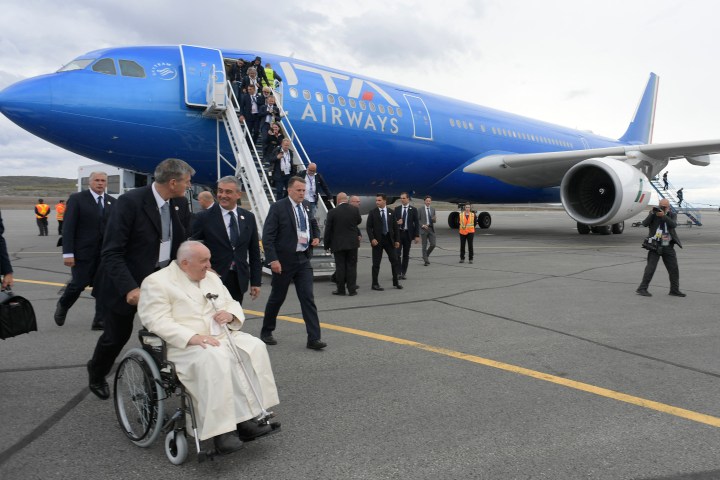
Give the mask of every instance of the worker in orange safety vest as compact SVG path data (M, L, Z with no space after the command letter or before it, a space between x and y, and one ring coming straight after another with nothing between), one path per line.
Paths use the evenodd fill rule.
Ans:
M64 200L59 200L55 207L56 214L56 218L58 222L58 235L62 235L62 227L64 218L64 214L66 209L66 205Z
M50 213L51 209L49 205L45 204L43 199L41 197L35 206L35 210L36 220L39 230L39 236L48 236L48 217Z
M465 263L465 247L467 242L468 254L469 263L472 264L474 255L473 248L473 243L475 228L475 214L472 212L470 203L466 203L463 210L460 214L459 230L461 247L460 250L460 263Z

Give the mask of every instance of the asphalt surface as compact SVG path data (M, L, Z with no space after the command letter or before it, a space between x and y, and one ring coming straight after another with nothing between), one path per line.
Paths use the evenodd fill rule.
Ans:
M624 235L577 235L572 221L562 212L496 212L491 229L475 234L475 264L459 264L459 239L440 220L438 246L426 268L421 262L419 245L414 245L405 289L393 290L388 262L383 261L380 276L385 292L370 291L370 249L366 242L361 246L358 297L336 297L328 280L317 280L314 290L328 348L320 353L305 348L305 327L296 321L278 321L278 346L268 346L282 402L274 410L283 426L281 433L246 444L242 451L199 464L192 455L181 467L166 460L162 440L143 450L130 443L118 427L112 401L101 401L89 392L85 367L100 333L90 331L94 299L85 293L69 313L66 325L57 328L52 318L60 286L69 279L69 270L63 266L55 235L39 238L31 211L2 211L17 282L15 292L33 301L40 331L0 342L0 477L4 479L194 479L202 476L217 479L720 479L720 437L719 276L720 213L704 213L704 226L678 230L685 247L678 254L684 298L669 297L667 273L661 263L650 287L651 299L634 294L646 261L640 245L646 229L627 226ZM257 335L270 286L265 276L261 299L248 303L245 330ZM292 290L280 314L300 319L300 307ZM127 347L138 346L135 336Z

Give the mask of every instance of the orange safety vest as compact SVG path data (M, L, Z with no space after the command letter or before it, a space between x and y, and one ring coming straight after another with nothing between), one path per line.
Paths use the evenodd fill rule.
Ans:
M35 214L38 219L42 219L47 217L49 213L50 209L49 205L45 204L36 204L35 208L38 213Z
M464 212L460 212L460 222L459 231L460 235L466 235L469 233L475 233L475 214L471 212L468 217L467 224L466 221L466 216Z
M56 219L59 221L63 221L66 208L66 205L63 203L59 203L55 205L56 213Z

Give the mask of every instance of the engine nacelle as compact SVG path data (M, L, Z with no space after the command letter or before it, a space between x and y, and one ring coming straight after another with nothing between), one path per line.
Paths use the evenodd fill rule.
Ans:
M592 226L610 225L635 216L646 208L651 196L650 183L645 175L635 168L621 161L608 158L591 158L583 161L574 166L565 174L561 183L561 201L569 216L578 222Z

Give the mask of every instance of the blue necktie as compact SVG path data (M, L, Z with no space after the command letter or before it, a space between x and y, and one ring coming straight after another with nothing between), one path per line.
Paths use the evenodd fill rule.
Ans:
M405 230L409 229L407 227L407 207L403 207L403 229Z
M302 209L300 204L297 204L296 207L298 219L298 222L299 230L303 232L307 231L307 225L303 210Z
M388 232L388 228L386 219L384 211L384 209L380 209L381 217L383 225L383 235L386 235Z
M233 248L237 247L239 243L239 233L238 226L235 215L234 211L229 212L230 218L229 226L230 230L230 241Z

